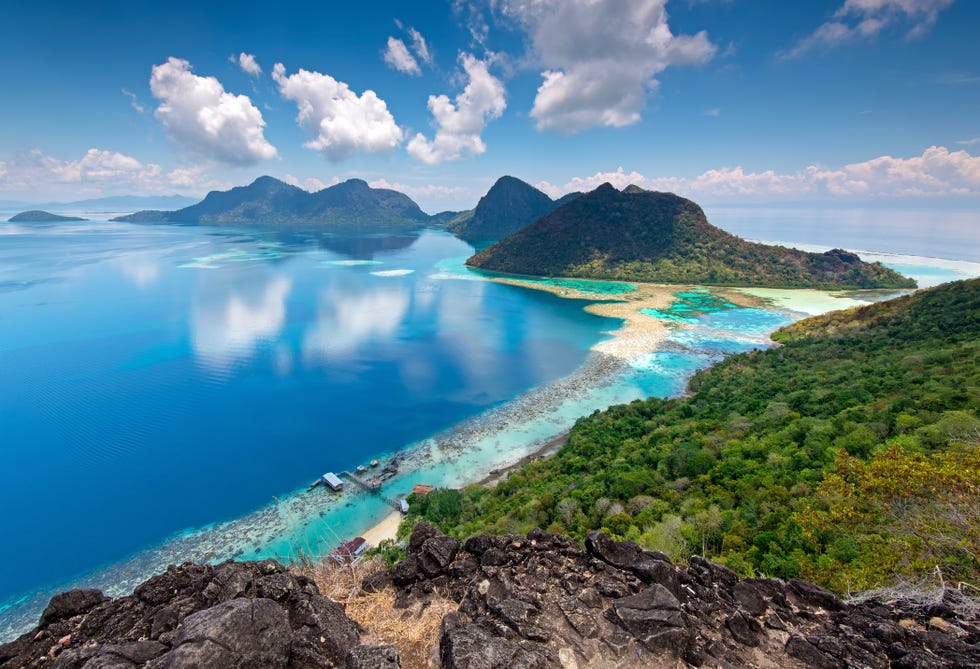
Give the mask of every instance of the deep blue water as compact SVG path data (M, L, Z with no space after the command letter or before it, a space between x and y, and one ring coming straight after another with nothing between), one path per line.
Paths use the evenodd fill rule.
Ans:
M0 243L0 521L5 567L0 572L0 601L44 584L58 583L156 543L181 530L239 516L307 483L324 471L351 468L377 453L393 451L577 368L611 322L582 312L580 303L489 282L438 280L436 262L470 254L470 247L445 233L351 238L295 235L281 238L201 228L145 227L101 223L5 228Z
M778 308L744 309L701 289L681 290L670 307L646 313L674 324L662 347L609 378L583 372L589 349L619 323L583 312L582 304L533 290L488 282L461 266L473 248L444 233L333 236L311 232L276 233L99 223L0 226L0 535L4 542L5 569L0 570L0 641L30 627L52 593L78 584L123 593L171 561L295 555L297 550L318 554L387 513L379 498L348 491L341 498L305 493L306 484L325 471L347 469L412 445L412 469L391 486L408 490L415 481L452 486L527 453L593 411L642 397L678 395L694 372L732 353L767 347L767 333L803 315ZM938 284L964 272L926 264L891 265ZM446 429L467 445L458 452L441 447L429 458L425 446ZM631 286L573 282L599 296ZM567 376L535 400L514 396ZM879 249L869 238L853 246Z

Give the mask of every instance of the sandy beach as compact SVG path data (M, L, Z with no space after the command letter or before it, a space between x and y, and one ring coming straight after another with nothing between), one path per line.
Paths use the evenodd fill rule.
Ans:
M402 519L402 515L399 511L394 511L382 520L360 535L364 538L367 544L372 548L378 546L382 541L390 539L396 539L398 527Z

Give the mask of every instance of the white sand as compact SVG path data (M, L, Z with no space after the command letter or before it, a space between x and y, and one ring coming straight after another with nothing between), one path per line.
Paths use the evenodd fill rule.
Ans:
M383 541L387 539L396 539L398 527L402 520L402 516L400 512L394 511L361 535L370 547L376 547Z

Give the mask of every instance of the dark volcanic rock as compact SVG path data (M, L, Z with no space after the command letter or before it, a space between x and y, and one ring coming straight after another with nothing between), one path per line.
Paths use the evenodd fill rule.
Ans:
M980 627L977 620L958 620L950 607L900 610L873 602L850 606L822 588L798 580L788 584L775 579L741 579L730 569L701 558L692 558L689 568L672 564L664 555L642 550L634 543L613 541L600 532L589 533L584 550L571 540L536 530L526 536L472 537L461 545L443 539L433 527L422 522L411 539L406 560L388 572L403 605L426 601L433 591L447 593L459 603L459 610L444 617L439 652L443 667L612 667L678 666L795 668L814 667L980 667ZM421 569L425 561L433 562L437 568Z
M76 589L53 596L42 614L41 619L41 625L49 625L55 622L73 617L87 612L108 599L100 590L92 589Z
M321 595L310 579L293 574L272 559L261 562L228 562L215 566L188 564L171 568L138 586L132 595L112 600L95 590L74 590L53 597L37 628L0 648L0 667L7 669L26 667L50 667L60 669L97 669L145 667L149 669L262 667L288 669L347 666L349 652L359 644L360 628L347 617L341 605ZM399 666L395 663L354 666Z

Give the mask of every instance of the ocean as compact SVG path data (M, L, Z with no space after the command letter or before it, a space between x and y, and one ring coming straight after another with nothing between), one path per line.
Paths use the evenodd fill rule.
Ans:
M730 353L768 346L768 332L807 314L880 298L782 290L765 309L744 309L712 298L710 292L678 293L672 314L649 314L678 323L658 349L626 362L600 357L591 349L615 334L620 322L583 312L584 302L494 282L462 266L473 248L440 230L393 234L332 235L317 231L263 231L174 226L144 226L98 221L44 225L0 224L0 535L8 548L0 578L0 640L7 640L33 624L50 595L72 585L93 586L118 596L173 561L269 557L284 559L323 554L391 511L377 495L305 490L321 473L397 461L399 474L385 484L392 495L407 493L413 484L460 485L534 452L592 410L647 396L680 394L692 373ZM888 255L889 261L935 283L980 272L978 266Z

